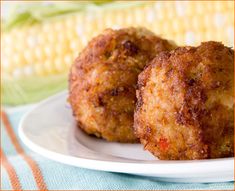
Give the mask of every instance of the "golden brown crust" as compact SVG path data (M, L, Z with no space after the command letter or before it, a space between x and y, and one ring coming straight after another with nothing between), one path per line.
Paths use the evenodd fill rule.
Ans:
M162 39L145 29L141 28L129 28L125 29L117 30L108 29L102 34L94 38L80 54L71 68L69 79L69 101L72 107L76 120L78 121L79 127L89 134L93 134L111 141L130 142L137 142L138 140L133 132L133 116L136 98L135 93L137 77L147 63L158 53L162 51L173 49L173 45Z
M178 48L170 52L166 52L159 54L143 72L139 76L138 81L137 100L137 106L135 114L135 129L136 133L147 150L151 152L157 157L161 159L199 159L210 158L229 157L234 155L234 144L233 127L234 119L233 115L234 79L234 51L218 42L206 42L197 47L184 47Z

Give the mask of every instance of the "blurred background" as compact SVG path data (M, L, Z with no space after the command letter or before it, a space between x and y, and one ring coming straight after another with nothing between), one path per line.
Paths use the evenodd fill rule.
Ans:
M185 45L198 45L203 41L207 41L211 40L223 42L227 46L234 47L234 1L128 1L78 1L74 2L64 1L1 1L1 90L2 104L11 106L31 103L36 102L67 88L67 78L70 66L75 58L91 38L97 35L106 28L112 28L116 29L131 26L140 26L145 27L151 30L161 37L173 40L180 46Z

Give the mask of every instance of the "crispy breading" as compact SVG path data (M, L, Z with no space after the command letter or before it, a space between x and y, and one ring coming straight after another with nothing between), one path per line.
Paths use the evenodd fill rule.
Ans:
M138 79L137 102L136 106L134 127L137 135L144 146L144 148L160 159L169 160L178 160L199 159L229 157L234 156L234 50L231 49L218 42L211 41L202 43L199 47L184 47L178 48L170 52L161 53L153 59L150 65L140 74Z
M158 37L146 29L142 28L128 28L117 30L107 29L100 35L91 40L87 46L80 54L72 66L69 78L69 101L72 107L74 115L78 123L78 126L86 132L105 139L109 141L128 142L137 142L138 140L134 134L133 127L133 118L136 99L136 85L138 75L150 60L154 58L159 52L173 49L174 45L165 40Z

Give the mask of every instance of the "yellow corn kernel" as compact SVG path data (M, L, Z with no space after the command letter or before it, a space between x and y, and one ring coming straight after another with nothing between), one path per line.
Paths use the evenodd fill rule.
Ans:
M35 72L33 66L25 66L21 69L23 69L23 74L26 76L30 76L34 75Z
M55 49L55 45L51 44L47 43L49 44L44 45L44 49L46 57L49 58L54 58L56 56Z
M41 60L44 61L46 57L45 54L46 53L42 50L44 49L42 49L39 47L40 48L36 48L35 51L35 56L37 60Z
M37 75L40 76L45 76L46 72L43 67L43 64L41 63L35 63L34 65L34 69Z
M43 63L46 73L49 74L56 74L56 72L55 68L53 64L53 60L48 59Z
M60 57L59 57L55 59L55 68L58 73L59 71L59 73L64 71L66 64L65 66L64 60Z
M70 67L72 64L74 60L74 59L70 54L66 54L68 55L65 55L64 60L65 65L68 67Z
M22 52L24 56L25 61L26 59L27 64L31 64L35 61L36 57L35 56L34 51L31 50L31 49L27 49Z
M12 62L14 63L13 66L20 67L25 65L25 59L23 55L21 54L15 53L17 54L12 55Z

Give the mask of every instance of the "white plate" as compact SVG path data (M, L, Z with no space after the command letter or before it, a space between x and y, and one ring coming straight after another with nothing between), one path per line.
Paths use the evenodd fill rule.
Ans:
M182 182L215 182L230 181L234 180L234 158L229 158L205 160L183 161L163 161L155 159L149 152L143 150L142 144L130 144L112 143L93 137L88 136L77 128L68 103L67 102L67 92L63 92L42 102L35 108L24 116L20 124L19 133L21 139L30 149L46 157L59 162L79 167L98 170L134 174L154 177L161 181Z

